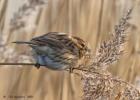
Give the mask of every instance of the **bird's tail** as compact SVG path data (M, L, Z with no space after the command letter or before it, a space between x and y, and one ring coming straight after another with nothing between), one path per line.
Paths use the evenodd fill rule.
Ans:
M11 43L22 44L34 44L32 42L22 41L15 41Z

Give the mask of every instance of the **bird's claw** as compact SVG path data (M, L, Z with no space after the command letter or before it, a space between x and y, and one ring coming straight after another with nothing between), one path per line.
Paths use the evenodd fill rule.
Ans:
M40 68L40 64L36 63L35 66L38 70Z
M72 66L69 70L70 73L73 73L74 68Z

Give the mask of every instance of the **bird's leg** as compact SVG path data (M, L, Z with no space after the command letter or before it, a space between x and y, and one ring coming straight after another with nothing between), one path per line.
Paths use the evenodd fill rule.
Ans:
M38 63L36 63L35 66L38 70L40 68L40 64Z
M73 73L74 68L72 67L70 67L69 72L72 73Z

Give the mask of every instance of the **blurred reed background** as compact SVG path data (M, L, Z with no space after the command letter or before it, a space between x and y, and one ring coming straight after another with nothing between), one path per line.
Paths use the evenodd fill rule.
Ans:
M64 32L78 36L82 38L87 41L93 50L94 54L99 43L108 38L109 34L114 28L115 24L117 24L122 15L131 7L134 6L132 17L130 21L131 27L129 31L128 42L125 46L125 53L117 63L110 66L108 69L114 76L117 76L133 84L140 89L140 20L139 22L140 14L140 0L45 0L0 0L0 58L0 62L31 62L30 51L29 47L25 46L21 46L10 43L16 40L30 40L32 37L40 35L51 31ZM82 88L80 80L80 77L73 74L71 76L67 71L63 71L59 72L57 71L52 71L48 69L44 68L37 69L31 66L0 66L0 100L11 100L8 96L33 96L29 98L12 98L12 100L76 100L81 100L82 92Z

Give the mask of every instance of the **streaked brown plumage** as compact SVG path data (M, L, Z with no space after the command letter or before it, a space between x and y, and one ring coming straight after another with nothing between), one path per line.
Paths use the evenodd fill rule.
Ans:
M90 50L87 46L86 42L85 42L81 39L78 37L73 36L65 33L55 32L51 32L44 35L37 37L31 39L31 41L27 42L18 41L13 43L24 43L29 44L30 47L32 47L33 53L34 59L35 57L36 62L38 65L42 65L48 68L56 70L60 70L69 68L78 67L88 62L90 55Z

